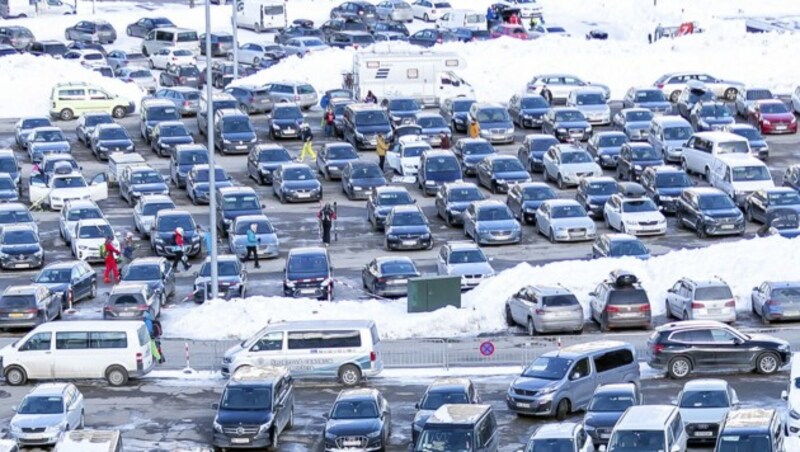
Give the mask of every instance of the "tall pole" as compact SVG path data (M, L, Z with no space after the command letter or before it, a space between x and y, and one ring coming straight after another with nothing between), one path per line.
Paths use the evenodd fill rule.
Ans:
M212 54L210 1L205 1L205 10L206 82L207 110L207 130L209 157L209 168L210 166L209 179L210 186L209 193L209 202L210 206L209 219L209 231L211 235L211 245L208 251L210 255L212 295L212 299L218 297L217 239L216 218L215 167L214 126L214 108L212 84Z
M233 48L233 74L234 80L238 78L238 66L239 62L238 53L238 26L237 9L239 0L232 0L232 13L231 18L232 26Z

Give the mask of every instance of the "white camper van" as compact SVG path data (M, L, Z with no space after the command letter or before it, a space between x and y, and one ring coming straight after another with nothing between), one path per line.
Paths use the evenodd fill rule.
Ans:
M75 7L61 0L0 0L0 16L5 19L14 18L34 17L38 15L68 15L76 13Z
M458 54L449 52L410 51L389 53L363 52L354 54L352 74L345 74L346 81L352 83L352 88L357 99L363 99L370 90L380 101L392 97L413 97L426 106L438 106L442 99L458 97L474 97L474 89L456 73L465 67L465 62Z
M281 30L287 27L288 21L286 11L286 4L284 0L237 0L236 11L237 27L242 28L251 29L257 33L269 30Z

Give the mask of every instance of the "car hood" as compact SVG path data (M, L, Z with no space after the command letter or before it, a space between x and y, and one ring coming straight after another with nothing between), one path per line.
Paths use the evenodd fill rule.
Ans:
M227 132L225 133L221 133L221 138L232 141L246 141L248 142L256 138L256 134L252 132L243 132L233 133Z
M519 228L519 224L514 220L495 220L493 221L479 221L477 224L477 230L515 230Z
M127 147L133 144L132 140L128 139L117 139L113 140L98 140L98 146L111 147Z
M302 119L276 119L272 118L272 124L280 126L281 128L290 127L294 127L298 128L302 125L303 121Z
M525 171L509 171L505 172L494 172L493 174L495 179L510 180L530 180L530 175Z
M491 265L487 262L479 262L475 263L465 263L461 264L451 265L451 269L449 273L452 275L480 275L493 274L494 271Z
M350 182L353 186L366 187L374 187L386 185L386 179L381 177L381 178L356 179L351 179Z
M349 159L330 159L325 162L326 167L327 166L334 166L343 167L349 162L358 160L358 158L351 158Z
M190 136L172 136L168 137L159 137L159 142L172 145L179 144L189 144L193 143L193 138Z
M594 221L587 217L575 217L573 218L557 218L552 220L551 222L554 227L567 228L586 228L590 230L594 230L595 226Z
M543 379L532 377L518 376L512 383L511 387L516 388L534 391L536 391L558 385L558 381Z
M62 292L67 290L70 284L66 283L33 283L35 284L33 285L46 287L52 291L57 293L58 292Z
M285 164L290 163L292 163L289 161L277 161L273 162L263 162L259 163L259 167L262 169L272 171L276 170L276 169Z
M325 430L326 433L339 437L344 436L362 436L372 432L381 430L381 423L379 419L363 419L341 420L335 420L331 419L326 423Z
M770 121L790 121L794 119L794 115L790 112L785 113L772 113L768 114L766 113L762 113L761 118Z
M730 408L726 407L724 408L680 408L680 413L685 424L694 423L720 423L727 413L729 412Z
M577 109L582 112L589 113L601 113L610 111L610 106L603 104L599 104L595 105L577 105L573 107Z
M624 412L586 412L584 416L584 424L596 427L613 427L622 415Z
M420 427L424 426L428 419L433 415L434 411L430 410L424 410L420 409L415 415L413 420L413 424Z
M484 121L479 123L480 130L489 129L510 129L514 127L512 122L508 121L508 122L504 121L492 122Z
M56 414L33 414L29 415L25 414L16 414L11 420L10 424L22 428L40 428L58 425L61 421L65 419L65 413L58 413Z
M37 243L33 244L7 245L0 246L0 249L3 253L15 255L16 254L32 254L42 250L41 246Z
M636 107L650 109L656 109L660 111L665 110L672 110L672 104L667 101L655 101L653 102L635 102L634 105Z
M252 410L228 410L221 408L217 411L216 420L217 423L225 427L233 427L241 425L262 425L272 421L272 414L270 411Z
M772 336L761 334L749 334L750 338L749 345L764 345L775 346L775 345L788 347L789 343L782 339Z
M597 164L593 162L588 162L584 163L564 164L563 163L560 167L563 173L572 174L591 172L595 172L599 170L599 168Z
M656 191L658 195L663 196L675 197L680 196L684 189L688 188L690 187L670 187L666 188L657 188Z
M556 128L584 128L589 126L589 122L584 120L582 121L558 121L554 124Z
M536 117L539 117L545 114L548 110L548 108L524 108L520 111L524 115L528 115Z
M589 203L595 205L605 205L606 202L610 199L611 195L587 195L586 198Z
M316 180L285 180L282 182L282 186L287 189L316 189L320 187L320 182ZM260 211L256 213L261 213Z
M738 217L742 216L741 211L737 208L731 208L729 209L712 209L702 211L703 215L708 216L714 218L725 218Z
M62 151L66 152L70 150L70 144L67 142L51 142L47 143L35 142L29 142L29 146L32 150L47 151Z
M260 240L260 245L270 245L278 243L278 239L276 234L272 233L265 233L261 234L256 234L257 239ZM247 240L247 235L235 235L232 239L234 244L238 245L242 245L246 244Z
M242 209L238 210L232 209L226 209L222 211L224 219L234 219L240 216L249 215L259 215L264 214L260 208L254 209Z
M391 226L386 229L386 234L407 234L418 235L429 234L430 232L429 228L425 225L416 225L412 226Z
M732 124L736 121L731 117L701 117L700 120L705 122L709 124L719 125L720 124Z
M637 160L633 161L633 165L638 165L642 167L657 166L662 165L663 163L664 162L660 159L656 159L652 160Z

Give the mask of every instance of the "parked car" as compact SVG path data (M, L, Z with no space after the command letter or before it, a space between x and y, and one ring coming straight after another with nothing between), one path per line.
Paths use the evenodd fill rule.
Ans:
M584 80L574 75L568 74L541 74L533 77L527 84L527 92L539 94L546 98L553 105L557 103L563 104L567 99L569 93L576 89L589 86L594 87L598 87L604 92L606 102L610 96L610 89L604 85Z
M790 209L800 213L800 196L797 191L789 187L775 187L756 191L747 198L743 208L747 220L753 222L759 222L765 224L769 221L770 214L778 209Z
M145 55L136 51L112 50L106 54L106 60L109 65L114 71L118 78L120 73L123 69L137 69L149 67L148 66L149 61Z
M660 166L665 165L661 155L648 143L634 142L624 143L621 149L619 159L617 160L616 173L617 179L631 181L639 181L644 170L649 167L654 166Z
M566 106L576 109L581 112L589 123L595 125L606 125L611 123L611 111L609 106L606 101L605 93L603 89L598 87L586 87L572 90L568 95L566 101Z
M173 28L177 26L170 20L164 17L144 17L126 27L126 34L129 36L143 38L152 30L158 28Z
M207 164L196 164L191 167L186 177L185 187L188 196L194 205L209 203L210 179L210 166ZM214 170L215 183L215 187L219 188L233 185L233 180L221 166L216 166Z
M748 121L754 125L762 134L779 134L783 133L796 134L798 129L796 117L781 100L764 100L756 101L750 108L750 112L748 116Z
M437 259L437 274L449 276L461 276L461 291L469 290L475 287L485 280L495 275L495 272L489 260L479 246L473 242L469 241L452 241L443 245L440 249Z
M227 297L234 296L240 298L245 298L247 290L248 275L244 265L236 255L222 255L217 256L218 292ZM212 265L210 256L207 256L201 265L200 270L196 275L193 285L195 293L208 293L210 284L212 283L211 274Z
M426 389L419 402L415 404L416 411L412 424L412 445L415 445L428 419L442 406L448 404L456 404L460 405L469 404L479 404L481 401L477 391L472 382L469 378L441 378L433 381Z
M432 149L431 145L422 140L417 136L403 136L396 140L389 148L386 153L386 163L389 169L402 176L416 176L418 172L420 164L420 159L423 153Z
M800 319L800 283L793 281L765 281L758 286L754 287L751 293L751 297L752 311L761 318L762 323L767 324L773 321L794 320Z
M342 189L346 196L351 200L362 199L367 199L369 192L377 187L387 185L387 182L382 172L375 162L368 162L359 160L347 163L343 169L341 179Z
M415 200L411 196L405 187L391 186L381 186L375 188L368 196L366 205L367 215L367 219L375 230L380 230L384 228L386 219L392 209L398 206L410 206L415 204Z
M388 251L408 249L432 249L434 245L433 237L426 217L420 208L413 204L411 205L403 205L392 207L384 222L385 240L384 248Z
M676 217L680 227L687 227L694 230L700 238L710 235L716 235L743 234L745 230L745 217L730 197L718 189L702 187L704 188L690 188L684 189L679 198L676 211Z
M199 89L189 86L176 86L169 88L163 88L155 92L155 97L170 100L175 106L181 116L190 115L197 115L199 107L200 95Z
M631 383L610 383L597 387L587 407L584 417L584 428L596 450L607 444L614 426L629 407L643 404L643 397L638 387Z
M196 224L191 214L184 210L164 209L157 212L152 222L150 233L150 242L153 253L157 256L173 257L180 247L175 242L174 237L175 229L179 227L183 229L184 233L184 243L182 251L187 257L194 257L200 254L201 248L201 238L196 229Z
M163 87L182 86L200 89L203 85L201 82L201 74L196 65L192 64L183 65L171 64L159 75L159 84Z
M569 448L574 451L583 452L594 451L593 446L582 424L570 422L559 423L542 425L531 435L526 444L527 450L535 450L542 449L547 450L551 448Z
M714 102L716 98L713 91L712 91L702 83L693 80L688 82L680 93L676 103L676 109L679 115L685 119L690 121L690 116L697 103L704 102Z
M652 166L645 168L639 179L648 196L658 205L660 210L665 213L674 213L677 211L678 199L684 189L693 187L694 183L683 170L670 166Z
M644 260L651 258L650 250L637 237L626 234L603 234L596 239L592 247L592 258L600 258L609 257L613 258L629 256Z
M44 323L59 319L63 313L62 297L53 292L49 288L38 285L8 285L0 296L0 328L33 328ZM6 375L8 371L4 369Z
M778 452L790 449L785 446L786 442L780 431L785 428L782 424L778 411L774 409L756 408L747 408L729 412L720 427L716 449L720 451L727 451L742 448L752 448L772 452Z
M407 285L408 279L418 277L421 275L413 261L407 257L383 257L374 259L364 266L362 273L362 283L364 287L370 293L378 296L385 297L403 296L407 295Z
M85 425L85 403L83 395L73 383L45 383L38 385L24 397L18 407L13 410L15 413L8 424L12 437L20 447L31 446L52 445L56 443L62 435L66 435L70 431L83 429Z
M648 340L648 364L655 369L664 369L671 378L680 379L688 377L691 372L715 370L736 371L755 371L762 374L773 374L790 361L791 355L789 344L784 340L765 335L748 335L720 322L698 320L669 323L658 327ZM718 362L717 357L723 355L729 358L724 363Z
M701 280L690 278L681 278L667 291L666 304L666 314L667 318L673 317L684 320L713 320L733 324L736 320L736 301L728 284L720 278Z
M727 381L720 379L697 379L686 382L678 397L677 406L679 407L689 443L716 443L720 427L729 412L739 408L739 400L736 392Z
M108 160L109 155L114 152L131 153L135 152L135 145L124 126L113 123L111 124L103 124L96 126L90 137L88 137L88 145L94 156L99 160Z
M194 165L208 164L209 158L208 151L203 144L194 144L190 145L176 145L171 154L169 167L170 173L170 180L177 188L184 188L186 185L186 178L189 172Z
M45 40L39 41L33 40L35 41L30 41L25 49L26 52L34 56L49 56L57 58L61 58L68 50L67 46L62 42L54 40Z
M541 127L542 122L542 118L550 107L546 100L541 95L535 94L515 94L509 101L508 111L514 123L521 128L530 128Z
M727 106L721 102L697 102L689 114L689 120L694 128L697 132L710 131L721 131L727 126L733 124L735 120Z
M752 88L746 88L738 91L734 102L736 114L741 117L748 118L751 112L751 108L756 101L774 99L773 93L767 88L754 87Z
M113 229L106 218L93 218L91 219L82 219L77 222L70 242L73 256L77 259L92 263L97 262L104 262L105 257L101 256L99 248L110 236L112 239L112 243L116 249L121 249ZM120 260L119 255L116 260Z
M659 89L673 102L677 102L680 95L684 88L688 86L696 86L701 85L706 87L713 96L723 98L728 101L734 101L739 91L744 90L744 84L739 82L723 80L708 74L688 72L681 72L677 73L668 73L658 78L653 85Z
M7 225L0 229L0 269L5 270L39 268L44 264L45 258L45 252L41 245L38 231L30 225L23 224L15 225Z
M648 295L635 275L623 270L615 270L590 293L590 317L600 325L601 331L608 331L612 328L628 328L637 327L649 329L652 325L651 307Z
M440 107L440 113L451 125L451 129L455 132L466 132L469 124L468 117L469 111L472 105L476 102L475 99L464 97L460 97L456 98L450 98L442 100Z
M83 20L73 26L65 28L65 39L69 41L96 42L103 44L112 44L117 38L117 33L113 26L108 22L104 20Z
M463 182L444 183L436 194L435 205L437 211L437 215L444 220L450 226L455 226L463 224L463 212L472 202L487 199L481 191L475 184Z
M158 81L149 69L135 66L123 67L114 72L117 79L127 83L134 83L149 94L155 94L158 87Z
M250 114L265 113L270 111L275 107L266 89L252 85L238 85L240 86L226 88L224 92L231 94L239 103L239 108L243 113Z
M614 116L614 124L623 131L630 141L647 141L651 123L654 116L652 112L648 109L642 108L628 108L623 110Z
M555 136L559 141L564 142L573 140L582 141L588 140L591 136L593 129L581 111L577 109L568 107L556 107L551 109L543 116L542 129L542 133Z
M476 167L476 172L477 182L487 188L493 193L507 193L510 188L515 184L528 182L532 179L516 156L510 155L493 154L485 157Z
M498 104L482 103L475 103L471 105L468 115L469 122L475 121L478 124L480 137L485 139L493 143L513 143L514 139L514 125L506 108Z
M583 330L584 318L583 309L573 293L562 287L534 286L525 286L509 298L505 304L505 315L506 321L509 326L521 325L526 327L528 335L533 336L542 333L565 332L581 334Z
M377 4L376 9L376 14L378 19L396 22L412 22L414 18L414 13L410 4L403 0L387 0Z
M619 191L616 181L612 178L607 176L593 176L580 179L575 198L585 209L589 215L595 218L602 218L605 205L613 194L617 194Z
M613 194L604 206L603 216L605 223L610 229L635 236L646 235L662 235L667 233L667 223L666 219L652 199L646 197L634 198L627 198L620 194Z
M531 134L525 136L521 145L517 152L517 156L524 166L530 173L543 172L544 170L543 158L548 149L552 146L559 143L557 139L551 135L539 134Z
M595 223L588 215L585 209L575 200L556 199L543 202L536 211L536 230L554 243L558 241L578 241L593 240L597 235Z
M308 165L299 163L289 163L279 166L273 173L273 181L272 185L274 195L279 199L281 203L292 202L318 202L322 199L323 193L323 188L313 171Z
M57 127L37 127L30 132L26 141L27 145L28 155L32 163L41 163L45 154L60 153L71 153L71 145L64 134L62 130Z
M179 121L161 121L151 130L151 138L150 142L152 151L160 157L167 157L174 152L177 146L194 144L194 137L183 122Z
M437 0L417 0L410 4L413 13L413 17L424 21L425 22L434 22L440 18L444 14L453 9L449 2Z
M29 44L35 40L33 33L27 27L16 25L5 25L0 27L0 43L8 45L16 51L23 51Z
M154 195L144 195L139 198L133 210L134 229L138 232L145 238L149 237L151 228L158 212L162 210L168 210L177 208L174 202L168 195L156 194Z
M230 228L237 218L241 216L262 215L265 205L261 203L259 196L253 188L245 186L233 186L229 187L219 187L216 191L216 199L220 201L216 204L216 227L222 237L226 236Z
M121 279L123 283L142 284L147 285L149 290L155 297L160 307L166 306L168 300L175 295L176 288L175 275L175 270L172 265L173 263L164 257L139 257L131 261L121 272Z
M623 108L644 108L649 110L655 115L670 115L673 111L673 106L661 90L655 87L632 87L627 91L623 101Z
M461 170L464 175L475 175L477 171L477 166L484 158L497 152L488 140L481 138L460 138L451 149L453 153L457 158L461 165Z
M538 182L525 182L516 184L509 189L506 200L506 204L511 211L513 216L522 224L535 224L536 218L536 212L541 204L545 201L558 198L556 194L549 186L544 183Z
M595 162L587 151L576 145L571 144L561 145L552 145L545 154L542 160L544 168L544 182L555 181L558 188L562 190L571 185L578 185L583 177L602 176L602 168Z
M391 435L391 413L388 402L377 389L348 389L340 392L327 416L322 435L325 452L336 450L345 447L352 447L378 450L385 447Z
M276 144L258 144L252 148L248 156L247 163L247 172L249 177L255 180L262 185L272 184L273 178L273 174L281 165L292 163L293 159L284 147Z
M274 142L279 138L283 139L288 138L299 138L301 129L305 123L305 118L297 104L291 103L280 103L274 105L272 112L267 116L268 120L269 136Z
M115 124L114 119L108 112L87 112L79 116L76 127L76 137L78 141L88 146L89 142L89 138L94 130L95 127L101 124Z
M308 83L297 81L278 81L263 85L269 92L271 98L275 104L282 103L294 103L302 109L307 110L318 103L319 100L315 88Z
M197 61L195 56L191 50L175 47L164 47L152 53L149 57L150 69L167 69L173 66L196 65Z
M142 196L149 195L160 195L169 196L169 188L163 176L153 168L148 165L143 165L139 166L131 166L124 169L119 179L120 197L127 202L130 207L133 207Z
M150 312L154 320L159 317L162 306L162 296L154 290L153 291L147 283L120 283L114 286L107 298L103 307L103 320L130 320L134 319L139 320L143 319L145 312Z

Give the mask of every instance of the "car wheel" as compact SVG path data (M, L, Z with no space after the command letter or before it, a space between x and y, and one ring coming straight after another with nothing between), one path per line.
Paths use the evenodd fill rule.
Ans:
M423 17L423 21L426 22L430 22L430 21L429 17L427 13L425 13Z
M193 205L198 205L196 195L193 194L193 192L189 192L189 198Z
M780 365L779 358L773 353L764 353L758 357L756 361L756 371L761 374L770 374L774 373L779 369Z
M705 169L704 176L705 180L710 183L710 176L711 172L709 167L706 167Z
M570 405L568 399L562 399L558 404L556 408L555 417L557 421L563 421L568 416L570 409Z
M674 358L669 362L667 372L669 377L673 379L682 379L688 376L692 369L692 365L688 358L680 356L675 358Z
M111 386L117 387L125 385L127 382L129 377L127 371L123 368L119 366L110 366L105 373L106 379Z
M556 182L557 186L560 190L564 190L566 188L565 184L561 175L560 174L557 176L557 180Z
M510 327L516 326L512 316L510 308L507 304L505 310L505 315L506 325Z
M675 90L677 91L673 91L670 95L670 101L673 103L677 103L681 93L680 92L679 90Z
M749 206L745 209L745 217L748 222L753 222L753 215L752 208L753 207Z
M556 243L556 238L554 234L554 230L551 228L550 228L548 236L550 243Z
M526 331L529 336L533 336L537 335L537 330L536 332L535 324L533 318L529 317L527 322L527 326Z
M60 119L66 121L72 120L74 117L74 112L70 109L67 108L60 111L59 115Z
M85 425L85 412L82 411L81 414L80 420L78 426L75 427L80 430L84 429Z
M90 298L92 299L96 298L97 294L97 283L96 281L92 284L91 289Z
M149 62L150 69L156 69L155 65L152 59L150 59Z
M339 369L338 375L340 382L346 386L354 386L360 383L362 376L361 371L356 365L350 364L346 364Z
M735 88L728 88L724 93L724 95L725 99L729 101L733 101L735 100L738 93L738 90Z
M7 384L11 386L19 386L24 385L27 381L27 376L25 372L22 368L15 366L8 366L5 371L5 379Z

